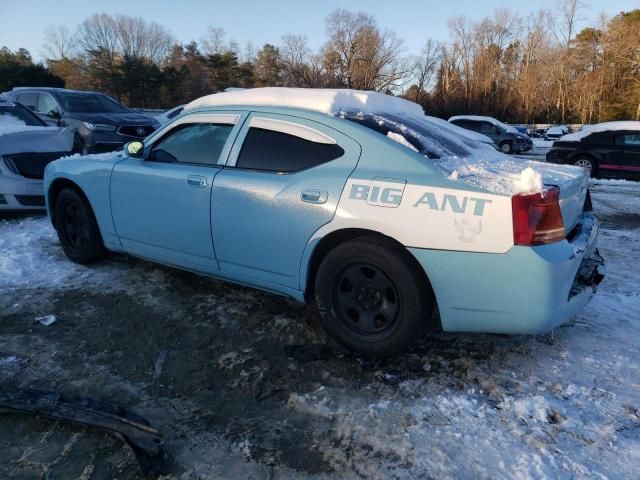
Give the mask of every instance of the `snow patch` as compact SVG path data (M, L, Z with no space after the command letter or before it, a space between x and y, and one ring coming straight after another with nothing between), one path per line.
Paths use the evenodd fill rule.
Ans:
M542 176L539 172L530 167L526 167L514 181L514 185L517 190L521 193L532 193L541 191L543 186Z
M418 151L403 135L390 131L387 133L387 137L408 148L416 152Z

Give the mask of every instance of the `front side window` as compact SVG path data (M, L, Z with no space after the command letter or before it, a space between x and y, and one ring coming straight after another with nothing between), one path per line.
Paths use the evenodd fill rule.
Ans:
M495 134L497 130L495 126L487 122L481 122L480 125L480 133L485 134Z
M55 101L51 95L43 93L39 94L38 93L37 112L44 114L58 113L59 111L58 107Z
M234 125L224 124L200 123L185 123L174 128L153 145L149 160L161 162L173 163L177 162L182 163L210 165L216 165L226 142Z
M236 163L237 168L283 173L293 172L307 169L330 161L340 157L344 154L344 150L336 144L319 143L304 139L297 136L281 132L255 127L251 127L245 139L243 146Z

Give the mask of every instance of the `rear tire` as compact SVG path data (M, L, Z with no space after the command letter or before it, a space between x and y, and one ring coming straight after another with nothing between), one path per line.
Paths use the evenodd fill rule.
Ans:
M367 356L384 357L404 350L421 336L426 329L433 310L434 303L432 290L420 268L410 254L388 239L372 236L367 236L348 241L337 246L326 255L319 268L315 284L316 299L321 312L322 323L328 334L340 343L353 351Z
M73 188L64 188L58 194L56 198L54 217L57 234L65 254L74 262L82 264L90 263L104 256L105 250L102 238L93 212L87 201Z

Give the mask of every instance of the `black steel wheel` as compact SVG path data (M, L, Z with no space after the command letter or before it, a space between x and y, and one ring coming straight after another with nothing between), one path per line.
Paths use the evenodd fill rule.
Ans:
M348 241L332 249L321 262L316 278L315 290L322 317L323 324L329 335L351 350L369 356L381 357L393 354L405 349L425 331L432 313L434 300L431 288L424 273L408 251L389 239L367 236Z
M61 244L67 256L75 262L83 264L89 263L103 256L105 250L100 232L92 210L85 198L75 190L71 188L64 188L58 194L55 201L54 224Z

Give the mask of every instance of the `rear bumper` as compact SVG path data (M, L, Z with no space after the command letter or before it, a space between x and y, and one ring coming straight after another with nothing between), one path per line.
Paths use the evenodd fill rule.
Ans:
M438 305L443 330L515 334L535 334L545 332L571 319L589 302L605 272L604 262L597 251L598 222L591 212L584 212L575 234L568 240L535 247L514 246L506 254L495 254L409 249L424 268L432 284Z

